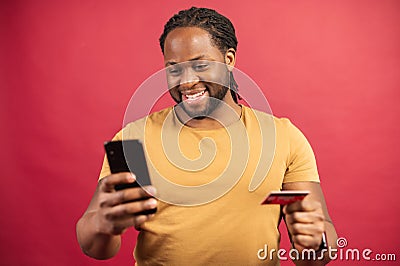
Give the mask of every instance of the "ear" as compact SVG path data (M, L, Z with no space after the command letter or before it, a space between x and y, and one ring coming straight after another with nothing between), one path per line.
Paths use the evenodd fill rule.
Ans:
M236 60L236 53L235 49L231 48L230 48L226 51L225 56L225 63L228 67L229 72L230 71L234 68Z

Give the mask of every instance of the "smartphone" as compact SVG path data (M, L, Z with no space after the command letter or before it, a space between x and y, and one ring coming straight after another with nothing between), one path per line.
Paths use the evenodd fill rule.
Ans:
M113 174L123 172L130 172L134 173L136 177L136 181L132 183L124 184L117 184L115 187L116 190L120 190L130 188L141 187L151 185L151 182L148 170L144 151L142 143L136 139L131 140L113 141L104 142L104 146L111 173ZM139 214L151 214L156 212L157 208L136 213ZM142 198L138 200L146 199L147 198ZM148 198L152 196L146 197Z
M302 200L311 192L304 190L287 190L285 191L271 191L269 195L260 203L263 204L276 204L285 205L298 201Z

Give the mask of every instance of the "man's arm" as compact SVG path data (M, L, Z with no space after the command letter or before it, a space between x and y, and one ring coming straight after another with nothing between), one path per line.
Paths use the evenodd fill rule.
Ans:
M288 230L291 236L291 240L295 248L300 252L305 249L311 249L318 250L322 241L322 236L324 232L326 233L327 247L336 248L337 235L333 224L330 218L322 190L319 183L315 182L292 182L283 184L283 190L309 190L310 194L302 201L297 202L287 205L283 209ZM330 261L329 254L325 251L323 260L305 261L295 261L295 265L325 265ZM321 256L317 253L317 257Z
M120 173L105 177L99 181L98 185L86 212L79 220L76 227L77 233L77 238L83 252L89 256L98 259L108 259L116 255L120 249L121 239L121 234L125 232L128 228L133 226L139 230L140 225L152 217L152 215L134 215L136 213L157 207L157 201L153 198L142 200L137 200L150 196L143 188L133 188L116 191L114 188L116 184L129 183L136 181L134 177L131 173ZM154 194L156 190L152 187L148 187L147 190Z

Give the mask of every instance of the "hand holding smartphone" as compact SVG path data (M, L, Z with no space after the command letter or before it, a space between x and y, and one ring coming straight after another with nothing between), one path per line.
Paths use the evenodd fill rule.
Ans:
M139 140L135 140L112 141L104 143L104 145L111 173L114 174L122 172L129 172L134 173L136 177L136 181L132 183L124 184L119 184L115 186L115 190L117 190L147 186L151 185L151 182L146 162L146 160L142 144ZM154 213L158 210L156 208L148 210L137 213L137 215L143 214L145 215ZM147 198L141 198L137 200L143 200Z

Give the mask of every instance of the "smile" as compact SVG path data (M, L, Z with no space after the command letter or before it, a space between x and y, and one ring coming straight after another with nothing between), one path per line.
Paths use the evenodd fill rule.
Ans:
M184 92L182 93L183 97L183 100L187 101L192 102L199 100L205 95L206 91L205 87L204 89L200 91L196 90L197 92L194 93L189 91L188 92Z

